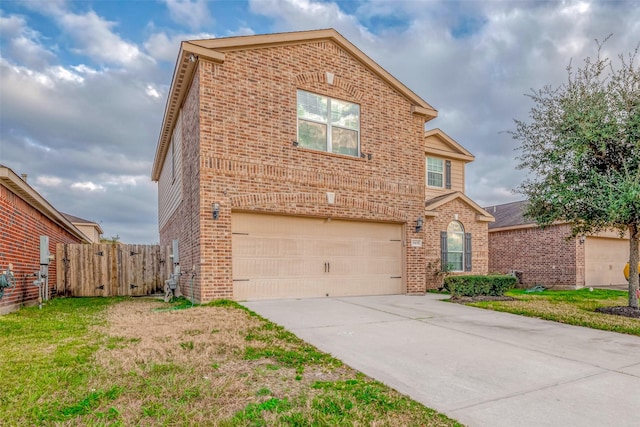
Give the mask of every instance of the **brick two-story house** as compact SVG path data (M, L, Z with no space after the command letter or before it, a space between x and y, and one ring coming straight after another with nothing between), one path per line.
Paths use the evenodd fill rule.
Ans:
M409 293L418 294L437 285L436 274L442 256L460 273L487 273L487 223L494 219L464 194L464 165L474 157L439 129L425 132L425 123L435 118L438 112L333 29L302 32L189 41L181 45L164 116L151 178L158 182L160 240L163 245L178 239L182 291L202 301L218 298L240 299Z

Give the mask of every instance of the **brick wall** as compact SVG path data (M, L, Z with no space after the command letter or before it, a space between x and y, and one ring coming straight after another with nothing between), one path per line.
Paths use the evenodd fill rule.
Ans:
M78 239L71 235L63 228L52 221L4 186L0 186L0 269L4 272L10 262L14 267L14 274L17 280L16 287L12 289L6 289L4 298L0 299L0 314L18 309L22 305L36 304L38 297L38 288L31 283L35 280L33 273L40 270L40 236L45 235L49 237L49 252L55 255L57 243L81 243ZM56 262L49 264L49 287L51 292L55 291L57 285L56 280Z
M161 243L165 244L177 235L188 240L196 253L191 260L196 267L199 296L204 301L222 297L233 298L232 275L231 230L232 211L256 211L298 215L411 223L424 212L424 117L411 114L411 103L334 43L320 42L241 51L227 51L224 64L216 64L201 60L183 111L184 119L192 123L183 122L183 152L184 194L181 207L161 232ZM361 110L361 151L373 155L371 160L308 150L291 144L297 139L296 89L304 90L360 104ZM425 291L424 248L407 248L406 281L409 294ZM220 219L212 220L211 206L214 202L221 205ZM326 203L326 191L336 192L336 202L333 206ZM194 229L186 226L194 212L200 217ZM419 237L409 225L406 229L406 239ZM336 76L332 86L325 81L325 71Z
M199 74L196 72L182 108L182 112L180 118L181 124L175 128L182 134L176 139L181 141L181 163L175 167L180 168L182 191L182 198L177 209L160 231L160 245L171 245L174 239L179 239L180 265L182 273L180 280L180 289L183 294L190 298L192 294L197 302L202 302L201 282L200 211L201 202L200 197L199 165L200 113L200 95Z
M439 278L441 250L440 245L440 231L446 231L450 222L457 220L463 225L465 233L472 233L472 272L456 273L450 273L455 275L476 274L488 274L489 252L487 235L488 223L476 219L477 211L459 199L455 199L437 209L438 215L434 217L427 217L424 224L425 229L426 275L427 289L434 289L442 285Z
M567 288L575 288L582 285L584 278L584 251L575 238L567 239L571 233L569 225L557 225L541 229L537 227L502 231L494 231L489 233L489 272L508 273L515 270L523 273L523 284L528 287L538 284L548 287Z

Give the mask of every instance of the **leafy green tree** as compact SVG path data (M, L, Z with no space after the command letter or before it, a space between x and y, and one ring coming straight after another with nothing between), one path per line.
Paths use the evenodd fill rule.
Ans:
M100 238L100 243L108 243L115 244L120 243L120 237L119 235L115 235L110 238L103 238L105 237Z
M597 42L597 58L587 58L581 68L574 70L570 64L567 68L568 80L559 87L547 86L528 95L533 101L529 122L516 120L516 130L511 132L513 138L520 142L519 168L529 171L528 177L517 190L530 200L524 213L543 227L558 222L571 223L573 236L613 229L629 235L630 255L629 306L638 308L638 273L640 230L640 69L635 63L640 45L631 53L619 56L616 62L602 56L602 43Z

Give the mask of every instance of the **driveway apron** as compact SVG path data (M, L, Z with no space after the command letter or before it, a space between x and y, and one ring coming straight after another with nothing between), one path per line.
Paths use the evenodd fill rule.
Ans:
M304 340L341 360L350 366L394 388L400 392L469 426L594 426L640 427L640 338L491 311L445 302L440 295L428 294L424 296L391 295L384 296L250 301L241 304L291 331Z

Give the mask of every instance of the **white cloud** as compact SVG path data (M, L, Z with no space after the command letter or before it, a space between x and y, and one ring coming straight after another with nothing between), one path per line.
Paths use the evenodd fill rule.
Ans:
M97 74L99 71L83 64L79 64L81 65L73 66L71 67L72 69L81 74ZM102 71L109 71L106 69Z
M16 15L12 15L8 17L0 16L0 36L3 38L13 38L18 36L22 34L24 30L26 23L24 18Z
M61 66L56 66L49 69L49 74L53 76L55 79L60 80L76 83L84 83L84 78L78 74L72 71Z
M201 28L206 25L210 25L213 22L206 0L165 0L167 6L169 10L171 18L177 23L188 27L192 29L196 29Z
M112 186L137 186L141 182L147 181L150 179L144 175L109 175L104 178L105 185Z
M103 192L105 191L105 187L99 184L94 184L93 182L87 181L89 182L79 182L73 183L70 187L77 190L93 192L98 191Z
M147 95L153 98L160 98L161 95L160 94L156 88L152 85L147 85L146 92Z
M358 40L373 39L372 35L361 23L357 17L344 13L336 3L307 0L249 0L249 7L252 12L272 18L276 24L277 31L307 30L333 27L342 33L345 37Z
M64 182L61 178L54 176L42 175L37 177L36 182L39 185L47 187L58 187Z
M135 44L125 41L112 30L116 26L115 22L105 20L92 11L82 14L76 14L64 11L56 15L56 19L63 29L74 38L76 52L86 55L98 62L125 65L135 65L136 62L150 59L143 54Z
M9 40L7 49L3 53L3 58L11 58L27 66L37 69L42 69L55 60L55 56L53 52L44 45L41 34L33 30L28 27L24 18L16 15L12 15L8 17L0 16L0 36L5 39Z
M232 31L230 31L226 34L229 36L243 36L252 35L256 34L253 28L242 26L237 29Z
M207 39L216 38L215 34L207 33L186 33L174 34L170 36L164 32L159 32L151 35L144 43L144 48L150 56L156 60L174 63L177 58L181 42L189 40Z

